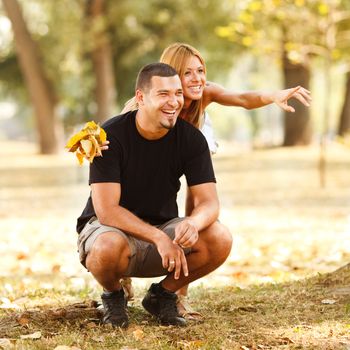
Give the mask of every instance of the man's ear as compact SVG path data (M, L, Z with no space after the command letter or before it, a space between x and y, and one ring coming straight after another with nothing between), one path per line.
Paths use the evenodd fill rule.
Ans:
M144 104L144 94L142 90L138 89L137 89L135 93L136 102L137 102L139 106Z

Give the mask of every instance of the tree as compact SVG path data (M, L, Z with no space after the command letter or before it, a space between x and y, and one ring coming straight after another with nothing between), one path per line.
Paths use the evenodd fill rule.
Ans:
M60 118L68 129L79 123L92 119L96 120L108 117L113 113L115 98L120 106L134 94L134 86L137 72L142 65L158 60L163 49L171 43L177 41L188 42L202 51L209 69L209 78L219 74L223 76L232 65L233 48L228 41L216 37L215 28L226 16L225 2L217 0L198 2L163 0L140 1L136 0L80 0L76 1L66 0L55 1L47 0L26 0L21 2L24 14L28 16L28 23L32 40L40 50L40 67L49 86L46 91L53 95ZM23 97L27 91L23 86L11 44L6 52L2 51L0 55L0 94L10 96L16 96L16 102L25 106L29 102ZM179 30L185 26L187 30Z
M289 103L295 109L295 113L284 112L284 139L283 144L284 146L307 145L311 142L312 134L309 112L308 108L299 102L292 99ZM288 53L284 50L283 57L283 61L282 68L283 66L284 88L291 88L300 85L309 90L310 72L308 67L301 63L293 63L288 57Z
M115 74L113 64L113 58L112 51L106 20L106 4L105 0L87 0L86 6L87 24L88 33L87 37L91 40L91 55L95 80L95 99L97 107L96 120L102 122L107 118L111 116L115 110L116 95Z
M350 52L350 4L348 1L341 12L338 16L338 21L340 24L339 29L340 35L338 36L337 47L340 52L343 59L347 64L347 70L348 70L345 82L345 89L344 100L339 120L338 131L337 129L338 135L343 136L350 132L350 55L349 50Z
M288 0L284 1L274 0L251 0L238 3L232 12L231 21L225 26L218 27L217 32L219 36L225 37L234 44L257 55L267 55L277 57L281 64L285 88L300 85L308 88L310 76L309 67L309 53L300 50L309 39L311 29L305 25L305 19L308 15L303 7L304 0ZM285 111L284 136L284 145L308 144L311 140L311 127L309 110L299 103L291 102L296 111L293 115Z
M56 104L56 99L52 84L46 75L42 65L39 50L35 42L32 38L30 34L25 21L19 4L17 0L2 0L5 10L12 25L19 64L22 73L32 102L36 118L39 137L40 153L45 154L52 154L58 151L60 123L57 120L55 112Z
M264 54L280 56L284 79L286 87L293 85L302 85L308 88L310 75L310 63L312 59L315 64L321 62L324 70L326 96L330 96L331 88L330 69L335 63L348 58L350 33L349 29L350 9L350 3L345 0L312 0L308 1L302 0L252 0L236 3L236 9L232 13L231 21L227 25L218 28L218 34L258 55ZM285 113L285 145L306 144L311 140L311 128L309 111L298 103L292 104L296 109L296 114ZM329 103L325 98L325 103L321 135L326 135L329 131L329 118L330 114ZM320 58L316 62L315 58Z
M343 136L348 133L350 132L350 72L347 73L344 101L340 117L340 120L338 130L338 135Z

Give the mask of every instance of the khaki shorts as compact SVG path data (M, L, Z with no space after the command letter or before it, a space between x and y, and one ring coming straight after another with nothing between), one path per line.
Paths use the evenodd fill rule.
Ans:
M77 241L80 261L84 267L86 267L85 263L87 255L90 251L97 237L101 234L107 232L114 232L124 237L128 242L131 254L130 255L129 265L124 277L156 277L166 275L169 273L162 265L162 261L155 245L151 243L138 239L114 227L102 225L100 223L96 217L92 217L83 229L79 235L78 242ZM169 238L174 239L175 233L175 226L184 218L175 218L157 227L168 235ZM191 252L191 248L183 248L185 255L189 254Z

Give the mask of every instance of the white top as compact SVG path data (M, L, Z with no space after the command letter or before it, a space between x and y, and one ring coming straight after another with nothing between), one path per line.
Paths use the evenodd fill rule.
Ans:
M200 130L205 137L207 141L209 149L212 154L214 154L217 152L218 144L214 136L214 132L209 114L205 111L204 114L204 122Z

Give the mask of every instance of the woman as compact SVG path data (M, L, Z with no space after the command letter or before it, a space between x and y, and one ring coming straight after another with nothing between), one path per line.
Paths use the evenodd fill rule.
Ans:
M205 62L198 50L188 44L180 43L174 43L165 49L161 55L160 62L166 63L175 68L179 75L182 84L184 99L184 106L179 116L184 119L202 131L207 140L211 152L216 153L216 146L209 117L205 112L206 107L213 102L228 106L238 106L250 109L261 107L273 103L275 103L284 110L288 112L296 111L290 106L287 103L290 98L295 98L308 107L311 100L309 91L299 86L294 88L276 91L277 92L250 92L238 93L227 90L218 84L206 80L206 69ZM186 299L188 286L178 290L178 309L180 314L188 318L195 319L201 318L200 314L192 310ZM126 104L122 113L138 108L134 99L130 99ZM191 212L193 206L191 197L188 190L186 202L186 215Z

